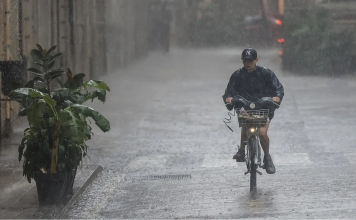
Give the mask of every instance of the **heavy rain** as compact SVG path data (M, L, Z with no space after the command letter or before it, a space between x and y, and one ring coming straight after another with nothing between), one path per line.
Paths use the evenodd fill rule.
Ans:
M91 0L0 0L0 70L1 78L0 120L1 124L0 169L0 219L106 219L192 219L307 218L328 219L355 218L356 139L353 130L356 126L356 0Z

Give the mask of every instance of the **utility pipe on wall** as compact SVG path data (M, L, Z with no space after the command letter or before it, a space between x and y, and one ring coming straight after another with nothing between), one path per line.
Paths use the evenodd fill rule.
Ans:
M12 13L11 6L11 0L6 0L5 5L6 10L5 19L5 54L6 60L13 60L14 56L11 52L10 46L12 45L11 34L11 11ZM10 101L6 101L5 104L5 111L4 136L8 136L11 130L11 114L12 104Z
M279 15L284 15L284 0L279 0L278 4L279 8Z

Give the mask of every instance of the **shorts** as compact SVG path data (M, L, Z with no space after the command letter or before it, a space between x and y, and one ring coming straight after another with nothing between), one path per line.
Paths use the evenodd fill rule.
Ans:
M274 111L272 112L270 112L268 118L268 120L270 123L273 118L274 116Z

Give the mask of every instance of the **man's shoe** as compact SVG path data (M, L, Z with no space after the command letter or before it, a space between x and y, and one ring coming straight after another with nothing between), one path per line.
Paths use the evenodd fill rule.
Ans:
M245 162L245 152L246 151L242 150L239 149L237 153L233 156L233 160L234 159L238 162Z
M263 161L264 163L263 168L267 170L265 171L269 174L273 174L277 171L276 170L271 157L270 155L266 156L265 156Z

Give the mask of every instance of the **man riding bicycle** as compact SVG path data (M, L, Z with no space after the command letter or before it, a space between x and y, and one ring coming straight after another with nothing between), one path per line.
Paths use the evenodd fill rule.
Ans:
M243 50L241 57L244 67L237 70L231 76L223 97L225 103L228 110L232 110L234 107L232 103L235 98L236 100L240 96L250 101L254 102L264 97L272 97L274 102L280 104L284 95L284 88L274 73L267 68L256 65L258 59L256 50L250 48ZM261 127L259 130L260 143L264 152L264 157L263 161L267 174L274 174L276 170L269 152L269 138L267 134L270 122L274 116L274 111L271 111L268 117L269 119L265 127ZM241 142L237 153L232 157L238 162L245 162L245 148L247 137L247 131L243 127L241 130Z

